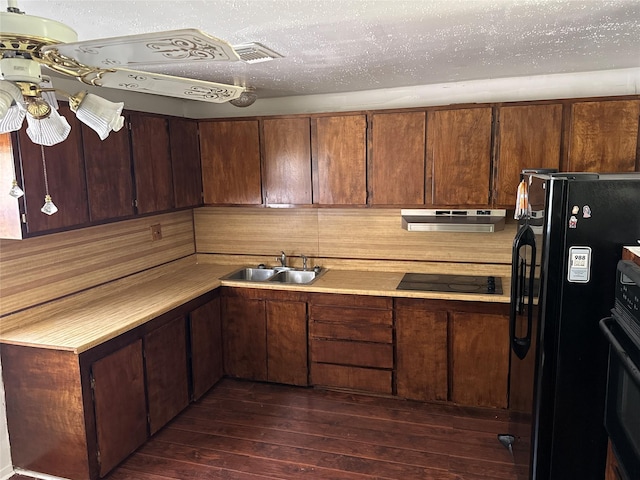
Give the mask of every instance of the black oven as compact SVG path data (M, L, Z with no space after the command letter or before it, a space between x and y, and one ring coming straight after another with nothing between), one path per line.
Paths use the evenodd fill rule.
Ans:
M610 346L605 415L605 425L619 464L619 477L623 480L640 480L640 267L628 261L621 261L618 265L618 276L616 284L616 301L611 317L602 320L600 326L609 342Z

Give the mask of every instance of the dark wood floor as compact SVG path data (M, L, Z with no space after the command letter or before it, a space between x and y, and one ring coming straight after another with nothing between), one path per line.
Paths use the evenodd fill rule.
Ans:
M506 431L505 412L499 410L462 408L444 405L433 405L387 398L224 379L199 401L189 407L110 474L107 480L284 479L363 479L482 480L515 479L510 453L497 442L496 434Z

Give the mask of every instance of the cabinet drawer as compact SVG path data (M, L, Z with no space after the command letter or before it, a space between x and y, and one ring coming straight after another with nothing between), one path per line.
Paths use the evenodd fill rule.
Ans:
M318 362L378 368L393 369L393 346L390 344L366 343L358 342L340 341L322 340L312 339L311 344L311 361Z
M392 344L393 338L392 328L387 325L367 325L364 329L362 324L342 323L329 323L312 321L309 326L311 337L317 338L363 341Z
M311 363L311 382L315 385L352 389L378 393L388 394L392 394L392 376L391 371L349 366L336 365L315 363Z
M316 293L311 293L309 297L310 304L315 307L322 306L332 306L357 307L375 309L383 309L390 310L393 306L393 297L381 297L362 295L334 294Z
M391 326L393 321L393 315L392 310L384 310L365 308L352 308L339 306L317 305L310 305L310 319L314 321L319 321L331 323L348 323L384 325Z

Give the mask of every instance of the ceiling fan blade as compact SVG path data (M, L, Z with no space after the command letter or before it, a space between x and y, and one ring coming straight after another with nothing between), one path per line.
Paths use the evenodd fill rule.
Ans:
M196 29L184 29L178 30L127 36L105 38L73 43L62 43L50 46L44 47L43 51L54 48L58 50L62 55L73 58L82 64L105 68L130 68L139 65L169 64L198 61L239 61L239 57L230 44Z
M92 84L103 87L153 94L214 103L223 103L237 98L245 91L244 87L172 76L148 72L125 69L117 69L101 74L99 78L93 79Z

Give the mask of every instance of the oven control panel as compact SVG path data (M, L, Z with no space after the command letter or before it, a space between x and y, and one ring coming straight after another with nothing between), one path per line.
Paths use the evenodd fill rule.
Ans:
M622 260L618 263L615 296L615 304L613 313L630 332L635 336L637 341L640 342L640 266L628 260Z

